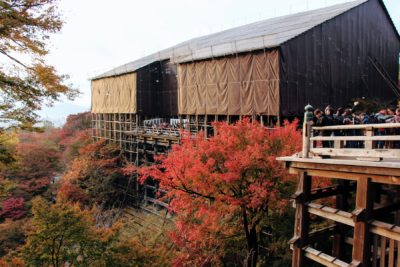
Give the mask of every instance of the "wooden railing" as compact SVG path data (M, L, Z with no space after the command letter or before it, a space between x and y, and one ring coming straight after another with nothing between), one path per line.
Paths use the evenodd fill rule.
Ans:
M377 267L400 267L400 227L396 225L376 220L371 220L367 225L372 237L371 246L371 264L368 266ZM354 227L357 220L357 215L353 212L346 212L326 206L313 203L307 205L309 213L347 226ZM306 257L325 266L344 267L351 267L358 266L351 263L347 263L337 258L317 250L310 246L307 246L303 248ZM330 229L329 227L322 230L320 234L326 237ZM346 243L347 243L353 246L353 239L348 237ZM313 234L310 233L309 238L313 239Z
M363 125L348 125L338 126L312 127L311 123L306 123L303 129L303 150L302 157L308 158L309 157L351 157L361 159L381 160L382 159L400 159L400 123L375 124Z
M144 134L153 135L160 136L158 135L173 136L179 136L180 134L180 130L179 128L165 127L156 127L142 126L138 126L133 129L134 130L128 131L125 133L130 133L139 134L137 133Z
M372 267L386 266L389 267L400 267L400 227L395 225L389 224L375 220L371 222L370 231L373 235L372 256Z

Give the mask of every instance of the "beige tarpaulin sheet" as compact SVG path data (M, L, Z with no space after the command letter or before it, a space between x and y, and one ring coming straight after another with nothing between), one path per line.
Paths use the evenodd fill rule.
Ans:
M136 113L137 109L136 94L136 73L132 73L119 76L100 79L92 81L92 113Z
M279 112L279 57L277 49L272 51L264 51L232 57L227 57L184 64L179 65L178 70L179 94L178 104L179 114L209 114L232 115L268 115L277 116Z

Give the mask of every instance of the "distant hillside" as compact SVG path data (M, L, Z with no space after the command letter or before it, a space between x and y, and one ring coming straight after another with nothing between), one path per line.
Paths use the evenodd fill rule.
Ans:
M78 105L71 103L65 102L61 102L63 103L57 103L52 107L44 107L39 113L43 120L51 121L56 126L60 126L64 124L68 115L75 114L88 111L90 110L90 106L84 106Z

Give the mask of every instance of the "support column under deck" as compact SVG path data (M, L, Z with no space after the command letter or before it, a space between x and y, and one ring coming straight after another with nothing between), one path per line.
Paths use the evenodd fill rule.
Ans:
M369 267L371 263L371 240L369 231L368 226L368 221L371 215L371 211L373 207L372 194L372 184L370 178L359 178L357 182L356 205L354 213L356 221L355 223L354 230L353 257L352 266Z
M309 217L308 208L306 204L308 198L309 198L311 190L311 177L305 172L299 172L298 177L298 185L296 193L296 208L295 223L294 236L291 241L293 248L292 267L304 267L304 252L303 247L307 244L308 240L309 228Z

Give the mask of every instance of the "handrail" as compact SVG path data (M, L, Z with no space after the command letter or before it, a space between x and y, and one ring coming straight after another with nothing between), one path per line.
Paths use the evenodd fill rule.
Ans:
M312 127L313 130L323 131L324 130L343 130L362 129L379 129L396 128L400 128L400 123L383 123L381 124L365 124L345 125L328 126L318 127Z
M400 140L400 135L387 135L383 136L323 136L311 137L310 140L313 141L396 141Z
M391 239L393 239L400 242L400 227L396 225L375 220L371 222L370 223L370 227L369 232L385 237Z
M173 134L178 135L180 134L180 129L172 128L155 128L143 126L136 126L135 128L129 131L126 131L126 133L135 133L139 132L144 133L162 135L160 134L165 134L169 135Z
M384 159L394 159L398 160L400 157L400 123L365 124L357 125L343 125L315 127L310 119L303 124L303 147L301 157L306 158L314 156L321 157L349 157L359 159L372 159L378 161ZM394 129L394 131L389 130Z

